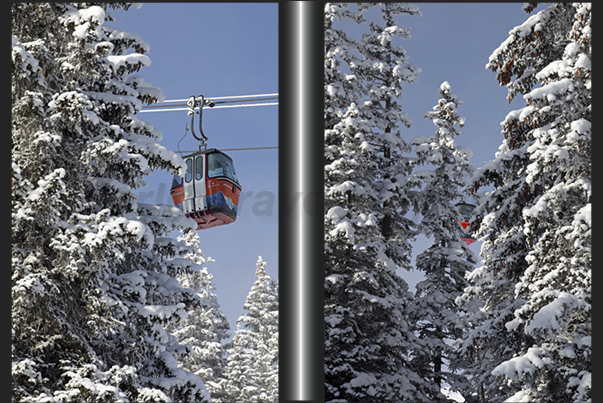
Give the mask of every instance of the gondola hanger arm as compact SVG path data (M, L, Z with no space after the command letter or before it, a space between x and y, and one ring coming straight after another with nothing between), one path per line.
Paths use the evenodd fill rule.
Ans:
M203 106L207 105L207 106L211 107L215 106L215 102L210 99L206 99L203 95L199 95L198 97L190 96L187 102L189 109L188 115L191 116L191 122L190 126L191 132L194 138L200 142L199 150L206 148L205 142L209 139L204 133L202 127L202 118ZM199 132L202 138L197 136L194 130L194 118L195 113L199 114ZM195 110L196 107L199 107L199 111L197 113Z

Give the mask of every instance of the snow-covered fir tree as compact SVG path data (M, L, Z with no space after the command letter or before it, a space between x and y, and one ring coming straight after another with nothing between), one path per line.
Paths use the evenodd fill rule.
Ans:
M138 36L110 27L110 8L129 8L129 3L91 5L83 3L12 3L12 14L12 399L16 402L87 402L111 401L164 402L209 402L209 395L199 377L178 367L175 356L182 347L164 328L184 318L186 309L198 298L179 284L175 275L192 267L191 261L177 256L187 251L186 245L168 237L171 232L195 225L176 208L137 203L134 190L145 184L144 177L156 169L185 170L182 159L159 144L161 133L135 116L144 102L164 97L159 89L133 73L150 63L147 44Z
M240 316L237 322L237 328L233 341L233 347L229 352L226 374L223 384L223 395L222 402L261 403L275 403L279 401L278 362L278 313L278 285L276 281L271 279L265 269L266 264L260 256L256 264L256 273L257 278L248 295L244 305L245 313Z
M230 326L218 302L218 297L215 292L216 288L212 283L212 276L204 265L215 261L204 255L200 248L199 234L193 230L185 230L179 240L183 240L192 249L190 253L184 256L200 267L199 271L181 273L177 278L183 286L195 292L199 298L199 303L188 310L186 319L177 325L173 332L178 339L180 343L188 347L186 353L180 355L179 359L183 368L199 376L203 381L210 393L213 401L219 401L221 390L219 385L224 375L227 363L225 340L229 338Z
M591 402L591 240L591 168L591 89L590 4L556 2L511 31L508 39L491 55L488 67L496 72L500 83L509 86L509 100L519 91L527 103L523 108L510 112L501 124L505 139L494 161L487 164L472 180L470 186L474 189L487 184L495 186L487 201L477 209L482 217L478 235L483 239L482 252L484 266L475 270L469 278L471 285L459 301L467 306L475 304L469 318L474 325L465 340L464 351L476 357L473 373L481 385L480 398L493 400L554 402L558 401ZM527 10L532 11L536 5L528 5Z
M350 64L350 68L357 77L361 86L361 98L358 104L359 116L366 121L370 132L363 133L362 148L375 165L376 169L372 173L380 209L378 216L381 236L384 242L385 253L397 267L408 268L410 247L409 242L410 235L409 228L413 223L405 217L411 205L408 195L406 178L412 170L411 158L407 155L412 149L402 135L402 127L410 128L411 122L410 118L402 109L401 104L403 85L416 81L421 69L410 63L404 47L396 43L410 37L410 28L400 26L396 18L405 15L420 15L419 7L406 3L358 3L358 13L365 13L377 6L383 25L371 21L368 33L363 34L357 48L360 58Z
M462 313L454 300L462 293L467 284L464 276L475 267L476 257L459 235L458 213L454 205L461 198L460 191L474 170L469 161L471 151L456 144L455 138L460 135L460 129L466 120L458 114L457 109L461 102L452 92L448 81L440 85L438 103L424 117L430 119L437 128L435 135L416 138L412 140L417 156L417 164L430 168L415 172L416 182L421 188L416 201L422 219L419 225L420 232L433 239L433 244L416 257L416 269L424 273L425 279L416 285L414 316L414 328L422 342L421 349L414 352L414 365L420 375L431 382L433 389L430 393L430 402L445 398L441 393L443 382L456 388L462 380L463 357L458 356L452 343L463 336Z
M400 3L360 3L354 13L349 12L346 4L327 4L325 10L325 311L325 400L343 402L426 401L429 387L410 367L408 352L414 350L418 341L409 324L412 297L407 284L395 271L409 268L410 240L415 235L412 222L405 217L410 207L408 177L412 168L409 156L410 147L402 136L401 127L410 125L410 118L401 110L402 85L415 81L419 69L409 63L404 49L397 42L407 37L410 30L398 25L396 20L400 15L419 15L418 7ZM367 12L377 12L383 24L371 23L369 30L360 40L338 40L344 36L337 28L338 19L352 19L363 24Z
M531 129L529 134L536 140L528 149L531 162L527 168L526 183L539 194L534 204L523 209L523 231L531 248L526 259L528 266L516 285L515 296L523 303L514 313L514 319L505 325L509 331L528 335L532 340L532 344L515 353L515 357L501 364L493 371L493 375L504 375L513 385L522 389L513 398L529 399L545 402L561 401L588 402L591 397L591 160L591 4L575 3L573 13L574 21L562 58L549 64L534 76L539 86L523 96L528 105L519 112L518 120L523 120Z
M348 37L344 31L335 27L335 21L346 19L353 19L357 16L350 11L348 3L325 3L324 35L325 53L324 59L325 67L324 78L325 82L324 97L325 101L324 108L324 120L325 128L332 129L341 118L345 110L358 94L354 81L355 75L347 74L341 70L342 61L348 64L353 58L352 54L354 41ZM333 160L333 155L340 153L340 148L333 144L325 150Z
M568 40L568 33L572 26L574 9L573 3L556 3L530 17L522 24L514 28L509 32L509 36L491 55L486 67L496 73L496 78L500 85L507 87L509 103L516 95L527 94L537 83L535 75L552 61L561 59ZM537 7L538 3L524 3L523 8L525 12L532 13Z

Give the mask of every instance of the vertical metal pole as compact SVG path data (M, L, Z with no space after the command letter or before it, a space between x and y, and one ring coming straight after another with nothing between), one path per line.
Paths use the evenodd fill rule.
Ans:
M279 135L279 216L280 346L280 401L324 401L324 236L323 215L324 197L323 84L324 2L280 2L279 17L280 30Z

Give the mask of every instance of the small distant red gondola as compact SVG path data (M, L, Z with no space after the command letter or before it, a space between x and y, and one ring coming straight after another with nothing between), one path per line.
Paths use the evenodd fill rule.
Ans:
M172 187L170 191L175 206L181 208L187 217L192 218L198 223L197 230L211 228L232 223L236 220L241 188L237 178L232 158L217 149L206 149L183 157L188 168L183 178L175 173L173 178Z
M471 235L470 225L469 221L476 206L472 204L463 202L458 202L455 206L461 218L458 222L462 228L461 232L461 238L468 246L477 240Z

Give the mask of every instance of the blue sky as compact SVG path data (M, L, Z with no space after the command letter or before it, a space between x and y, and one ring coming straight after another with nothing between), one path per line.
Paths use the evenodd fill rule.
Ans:
M408 137L431 135L435 133L435 125L421 116L437 103L439 85L444 81L449 81L452 90L463 102L459 107L458 112L467 119L456 144L470 148L474 152L470 162L478 169L493 158L503 140L500 123L510 111L522 107L523 101L519 96L509 105L506 87L500 87L493 72L485 67L491 54L508 36L508 32L514 27L523 23L530 16L522 10L522 3L417 3L423 16L415 18L408 18L412 36L405 46L411 62L422 68L418 82L408 85L403 105L413 121ZM415 244L414 253L419 253L430 244L422 238ZM411 283L419 279L417 273L401 273ZM479 257L481 242L475 242L469 248ZM540 5L534 13L543 9L547 6Z
M419 6L422 16L400 16L397 20L401 25L411 27L411 38L403 41L402 45L406 49L409 61L422 69L417 82L405 85L403 92L402 107L412 120L411 128L402 130L407 140L418 136L429 136L435 133L436 128L430 120L423 118L423 114L431 110L439 98L438 90L442 82L448 81L452 90L463 103L458 108L459 115L466 117L466 123L456 143L473 151L471 162L477 169L492 159L503 139L500 125L509 111L520 108L523 100L517 99L508 105L506 88L499 86L494 73L485 68L489 56L508 36L509 31L526 20L530 16L522 10L522 3L413 3ZM423 278L420 272L398 272L412 287ZM413 244L413 257L431 245L430 241L421 236ZM359 26L351 23L347 32L357 38L368 29L367 24ZM476 241L469 248L479 257L481 243ZM380 16L372 14L379 18L376 22L381 23ZM536 12L547 6L539 6Z
M137 73L162 88L167 99L184 99L191 95L220 96L278 93L278 3L146 3L142 8L113 13L117 21L109 23L119 29L137 33L149 44L152 64ZM522 101L507 102L505 88L499 87L494 74L484 68L489 56L507 37L508 31L528 18L520 3L417 3L422 13L422 17L406 16L400 20L403 25L411 27L412 38L403 42L411 62L422 69L418 82L406 86L402 106L414 122L406 132L407 139L434 134L435 126L421 116L437 102L439 84L448 80L454 93L464 102L458 112L468 119L457 143L472 149L474 155L470 161L477 167L492 159L502 140L499 124L510 110L519 108ZM222 309L233 326L240 314L247 294L255 279L255 262L260 254L267 263L267 273L278 279L278 174L278 150L231 151L246 200L242 203L240 216L234 224L199 232L203 252L217 261L209 265ZM209 146L219 148L274 146L278 144L278 106L212 110L204 108L204 132L210 137ZM174 150L185 132L186 112L142 113L140 117L163 132L162 144ZM146 202L171 203L169 192L171 177L167 172L155 172L148 180L148 186L138 192ZM196 142L189 133L179 145L182 150L196 149ZM412 286L421 277L416 273L400 273ZM423 237L415 243L415 255L430 244ZM479 253L479 241L470 246L475 253ZM321 29L322 21L317 21L316 28Z

